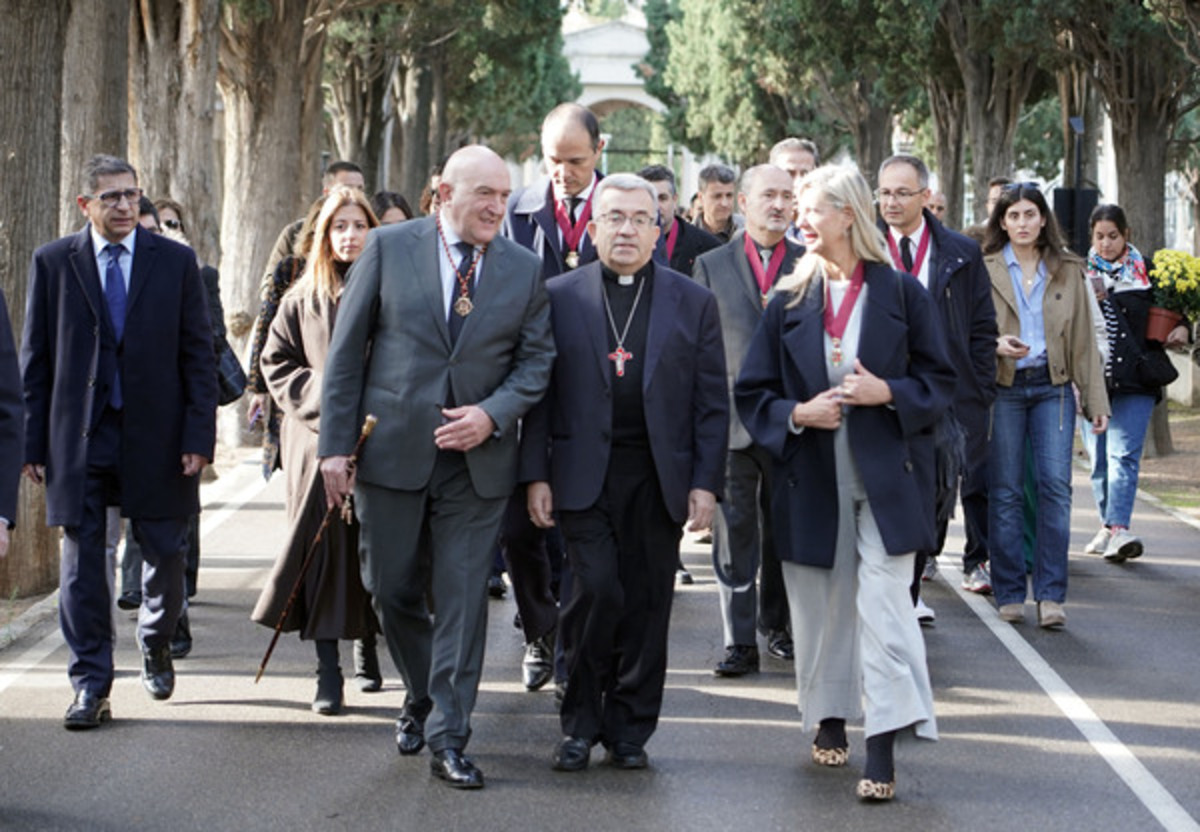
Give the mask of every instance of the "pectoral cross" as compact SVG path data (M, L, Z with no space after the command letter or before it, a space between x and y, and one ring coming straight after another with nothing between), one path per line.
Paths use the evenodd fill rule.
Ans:
M625 365L626 361L632 360L634 356L633 353L626 351L623 346L619 346L616 350L607 355L608 359L614 362L616 366L616 376L623 377L625 370Z

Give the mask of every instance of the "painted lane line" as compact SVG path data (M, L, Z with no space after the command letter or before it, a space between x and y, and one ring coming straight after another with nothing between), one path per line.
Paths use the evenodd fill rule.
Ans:
M1142 763L1115 735L1093 710L1019 633L1012 625L1000 620L993 605L982 597L961 588L959 582L939 573L939 577L950 586L1027 672L1134 794L1168 832L1200 832L1200 825Z

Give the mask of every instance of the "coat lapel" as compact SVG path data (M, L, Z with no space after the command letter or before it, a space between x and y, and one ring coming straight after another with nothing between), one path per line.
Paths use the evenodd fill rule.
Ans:
M648 389L658 362L663 352L665 344L676 320L675 315L681 301L679 287L672 281L665 280L661 270L657 270L654 281L650 301L650 313L646 343L646 361L643 376L643 390Z
M586 266L577 283L577 294L579 302L576 313L586 337L592 348L597 366L606 389L611 388L611 377L610 362L608 358L608 318L604 303L601 270L597 260Z
M548 186L546 199L541 208L536 211L533 215L534 220L542 231L547 246L553 253L555 261L561 265L563 261L561 249L559 230L555 216L553 198Z
M139 227L136 232L130 279L129 297L127 308L131 313L139 297L151 274L158 247L154 235Z
M763 307L760 292L754 275L749 262L744 252L745 231L738 231L733 236L729 245L729 253L733 260L733 269L740 287L748 300L761 315Z
M429 306L435 324L449 353L451 346L441 277L440 248L441 242L437 235L435 222L431 217L416 236L416 243L409 252L412 264L411 272L417 280Z
M90 234L90 224L76 236L71 246L70 260L74 274L81 288L95 318L101 320L101 325L111 338L116 338L111 323L101 296L101 286Z
M907 345L905 313L901 306L902 284L883 279L891 269L883 264L868 264L864 274L867 305L863 311L857 355L867 369L877 373L890 364L897 350L904 350L907 354ZM916 280L912 276L902 272L894 271L900 280Z
M455 346L470 338L476 328L481 325L484 318L490 313L490 309L502 288L504 272L507 268L507 252L501 238L497 237L487 248L482 263L482 271L476 279L476 284L472 297L473 309L464 322ZM449 332L447 323L446 332L448 338Z
M998 295L1010 308L1014 314L1018 312L1017 300L1010 275L1002 253L995 253L985 256L985 262L994 293Z
M782 339L785 349L802 377L810 386L812 396L829 388L829 379L824 357L823 283L816 279L803 296L800 303L786 312Z

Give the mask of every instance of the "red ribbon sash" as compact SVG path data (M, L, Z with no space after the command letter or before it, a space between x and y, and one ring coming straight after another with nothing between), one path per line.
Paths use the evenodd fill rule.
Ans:
M666 249L668 265L672 257L679 234L680 222L678 218L674 216L672 225L666 240Z
M786 240L780 240L775 246L765 271L757 249L749 234L744 234L744 250L762 296L765 299L774 283L786 252Z
M830 290L827 281L825 291L824 328L834 342L836 353L840 354L840 343L864 283L864 270L863 265L860 260L850 278L850 285L840 307L835 314L833 309Z
M564 200L555 198L555 212L556 220L562 234L564 254L568 252L579 252L579 246L591 215L592 196L595 192L594 188L586 201L574 226L571 225L569 212Z
M911 274L915 277L919 277L923 263L928 251L931 235L929 225L926 223L913 260L913 268ZM895 269L902 272L909 273L904 267L898 247L892 234L886 234L890 254Z

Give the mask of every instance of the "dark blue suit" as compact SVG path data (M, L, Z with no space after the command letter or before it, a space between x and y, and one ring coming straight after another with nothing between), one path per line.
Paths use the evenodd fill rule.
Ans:
M846 415L850 444L888 554L905 554L932 547L935 540L933 426L950 403L955 381L954 369L946 355L934 304L920 284L883 264L873 263L865 265L866 301L857 355L866 369L888 382L894 400L890 406L851 408ZM752 341L734 390L739 415L754 441L768 449L774 457L772 515L779 560L814 566L831 567L835 553L838 517L833 431L808 428L797 435L787 430L793 406L830 388L824 350L823 296L818 280L791 309L791 293L775 294Z
M118 344L101 284L89 228L41 247L33 254L21 357L26 408L25 463L46 466L47 524L65 527L59 615L72 656L69 670L74 686L106 697L112 681L111 591L107 580L104 547L106 505L120 505L123 515L132 518L146 558L139 638L148 648L167 644L183 601L183 560L187 517L199 511L198 478L183 476L181 455L191 453L211 460L215 439L216 378L207 306L194 252L186 247L137 228L129 275L124 336ZM109 406L115 374L121 375L122 410Z
M717 303L711 292L675 271L654 266L644 348L636 347L633 361L642 362L640 396L616 388L600 264L596 262L548 282L557 355L549 391L524 421L520 480L549 482L566 545L573 582L559 621L569 676L561 713L563 734L616 748L641 748L656 728L665 679L667 634L681 526L688 514L688 492L695 488L722 494L728 425L724 354ZM642 413L621 412L621 426L644 419L645 443L616 444L615 402L641 400Z
M21 380L9 315L4 297L0 293L0 516L8 521L10 527L15 526L17 508L18 486L22 458L23 412L21 400Z

